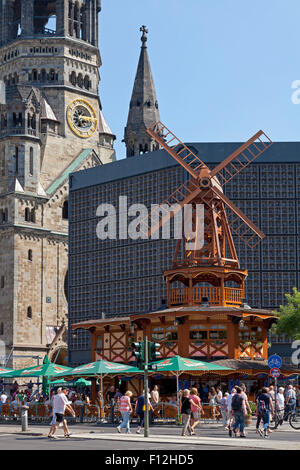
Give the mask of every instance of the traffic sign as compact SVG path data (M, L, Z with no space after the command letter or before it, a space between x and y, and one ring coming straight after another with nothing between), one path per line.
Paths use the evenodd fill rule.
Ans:
M275 354L271 356L270 356L268 360L268 364L270 368L271 369L275 368L279 369L280 368L282 364L282 360L281 357L276 354Z
M270 375L274 378L278 378L281 374L281 372L279 368L275 368L275 367L270 370Z

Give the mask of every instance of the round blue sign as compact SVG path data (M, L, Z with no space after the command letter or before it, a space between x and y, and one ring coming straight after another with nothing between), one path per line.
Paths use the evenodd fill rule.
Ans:
M271 356L270 356L268 360L268 364L271 369L274 368L280 368L282 364L282 360L281 357L276 354L275 354Z

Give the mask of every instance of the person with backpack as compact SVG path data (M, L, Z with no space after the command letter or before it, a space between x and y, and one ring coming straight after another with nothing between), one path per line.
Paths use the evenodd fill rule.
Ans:
M257 398L257 413L260 414L263 421L264 433L264 437L267 438L269 437L268 433L270 425L270 420L271 412L273 415L274 411L274 407L273 404L272 399L268 393L268 390L264 387L263 389L262 387L262 392Z
M241 439L246 437L246 436L244 432L245 425L245 421L246 409L245 400L242 395L242 389L236 385L235 390L236 388L236 394L232 397L231 404L231 408L234 419L233 431L235 436L237 436L237 433L239 429Z

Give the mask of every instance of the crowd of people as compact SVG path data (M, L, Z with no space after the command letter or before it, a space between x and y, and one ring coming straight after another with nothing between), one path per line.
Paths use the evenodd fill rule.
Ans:
M3 405L8 405L10 410L11 414L17 413L22 405L32 406L42 404L46 406L47 413L51 413L53 397L57 392L53 389L51 390L50 395L42 391L40 392L38 387L30 380L30 383L20 386L17 381L16 381L8 386L1 384L0 393L0 414ZM90 404L89 394L87 389L82 393L78 393L74 387L68 388L68 399L70 403L75 405Z
M195 430L199 424L201 416L204 416L204 406L209 408L211 418L221 420L224 428L231 436L246 438L245 428L248 420L252 420L252 415L256 413L256 433L267 439L271 433L270 422L276 411L280 426L288 418L289 414L296 412L296 407L300 405L300 396L299 387L289 384L284 387L279 387L276 394L274 385L259 389L253 385L250 391L252 397L254 392L255 398L250 403L245 384L237 385L227 391L219 383L215 386L195 386L190 389L180 390L178 397L174 393L167 404L176 408L176 412L180 415L182 426L182 436L195 435ZM60 388L56 391L52 390L49 396L43 393L38 393L38 387L34 393L34 385L31 381L21 388L16 381L8 387L0 386L0 412L3 405L9 405L12 414L23 405L33 405L44 404L47 409L47 415L52 417L49 438L53 438L58 427L62 425L66 438L69 434L64 416L66 410L74 417L74 405L90 405L88 388L82 393L77 393L76 388ZM115 423L116 415L121 415L122 422L116 428L120 434L124 428L126 433L130 433L130 421L133 416L138 418L138 426L135 432L140 433L144 425L145 415L145 391L136 398L129 389L124 394L117 388L110 386L105 396L106 405L110 406L111 423ZM148 403L150 424L153 420L154 412L158 410L161 400L158 386L154 385L148 396ZM100 402L103 397L99 396Z
M280 425L287 419L290 412L294 413L299 405L299 387L290 385L279 387L276 395L274 385L256 390L255 402L249 402L246 386L242 382L239 386L235 386L229 391L223 391L221 386L211 387L207 391L207 398L211 419L221 419L224 428L228 433L230 437L246 438L245 428L248 421L252 422L252 414L256 414L256 431L261 437L268 438L271 432L270 425L271 420L276 410L280 418ZM203 403L198 388L194 386L190 389L179 390L179 412L182 418L182 436L195 435L195 430L200 422L200 417L204 415ZM114 389L112 386L107 395L107 399L111 401L114 393L114 405L120 412L122 416L122 422L117 426L117 430L120 434L123 428L130 434L130 418L135 415L139 420L136 432L140 433L144 425L145 407L145 391L133 402L133 394L130 390L116 398ZM160 400L157 384L148 395L149 399L148 403L150 420L153 413ZM177 398L173 405L177 407Z

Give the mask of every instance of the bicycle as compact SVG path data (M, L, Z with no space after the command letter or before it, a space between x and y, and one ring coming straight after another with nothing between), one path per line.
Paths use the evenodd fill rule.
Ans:
M300 408L296 408L296 412L294 414L291 409L286 413L284 415L284 419L282 418L282 414L283 413L278 410L275 411L275 413L272 417L272 419L270 423L270 429L273 430L273 429L277 429L280 424L284 421L288 421L291 427L296 430L300 430Z

